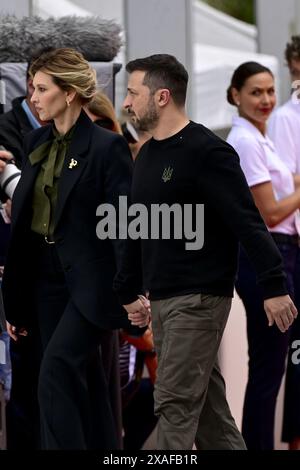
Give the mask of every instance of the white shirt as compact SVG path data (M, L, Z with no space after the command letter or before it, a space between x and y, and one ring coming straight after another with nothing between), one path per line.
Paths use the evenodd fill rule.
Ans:
M276 109L271 115L268 127L268 133L275 145L280 157L290 169L292 173L300 173L300 102L295 103L291 99L282 106Z
M241 117L233 117L233 126L226 141L233 146L240 158L240 163L249 186L250 187L266 182L271 182L274 194L276 200L280 200L288 196L294 192L294 182L292 173L279 157L276 152L275 147L273 143L268 136L264 135L249 121ZM296 211L273 228L269 228L270 231L283 233L292 235L297 233L295 222Z

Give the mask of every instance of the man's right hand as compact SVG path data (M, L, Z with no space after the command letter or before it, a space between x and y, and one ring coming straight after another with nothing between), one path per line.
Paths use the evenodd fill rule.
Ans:
M264 308L269 322L269 326L272 326L275 322L280 331L283 332L287 331L297 316L298 312L292 300L289 295L285 295L267 299L264 302Z

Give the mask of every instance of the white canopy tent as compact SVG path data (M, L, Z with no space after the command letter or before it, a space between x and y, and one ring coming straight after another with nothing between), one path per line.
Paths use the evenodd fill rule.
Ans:
M206 44L214 46L236 49L237 45L240 50L253 52L257 51L257 27L236 19L214 8L203 2L195 0L193 3L194 33L194 43Z

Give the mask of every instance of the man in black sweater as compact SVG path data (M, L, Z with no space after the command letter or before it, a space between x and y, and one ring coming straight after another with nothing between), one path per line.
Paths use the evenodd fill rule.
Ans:
M154 136L142 148L136 160L132 190L132 202L145 209L149 215L148 233L145 227L141 227L141 253L144 288L150 295L154 339L159 361L155 393L156 413L159 417L158 430L158 449L191 449L194 442L198 449L245 449L245 445L233 419L226 400L224 382L218 366L217 354L230 309L237 263L238 243L242 244L256 269L258 282L264 290L265 309L270 327L275 323L282 332L287 330L297 315L297 311L286 289L281 257L254 203L239 163L239 158L234 149L203 126L190 121L186 114L185 103L188 75L185 69L173 56L160 54L129 62L126 67L129 74L128 93L123 106L135 116L141 129L148 131ZM115 288L133 323L135 319L133 303L138 293L138 282L135 288L133 271L138 267L138 254L128 254L115 281ZM157 215L158 207L163 215L160 219Z

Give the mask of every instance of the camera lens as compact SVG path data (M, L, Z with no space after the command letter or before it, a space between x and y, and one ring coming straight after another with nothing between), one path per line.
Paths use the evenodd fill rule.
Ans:
M9 161L8 162L6 161L7 164L2 173L0 173L0 185L2 189L11 200L13 195L13 194L16 187L19 181L21 175L21 171L17 168L15 164Z

